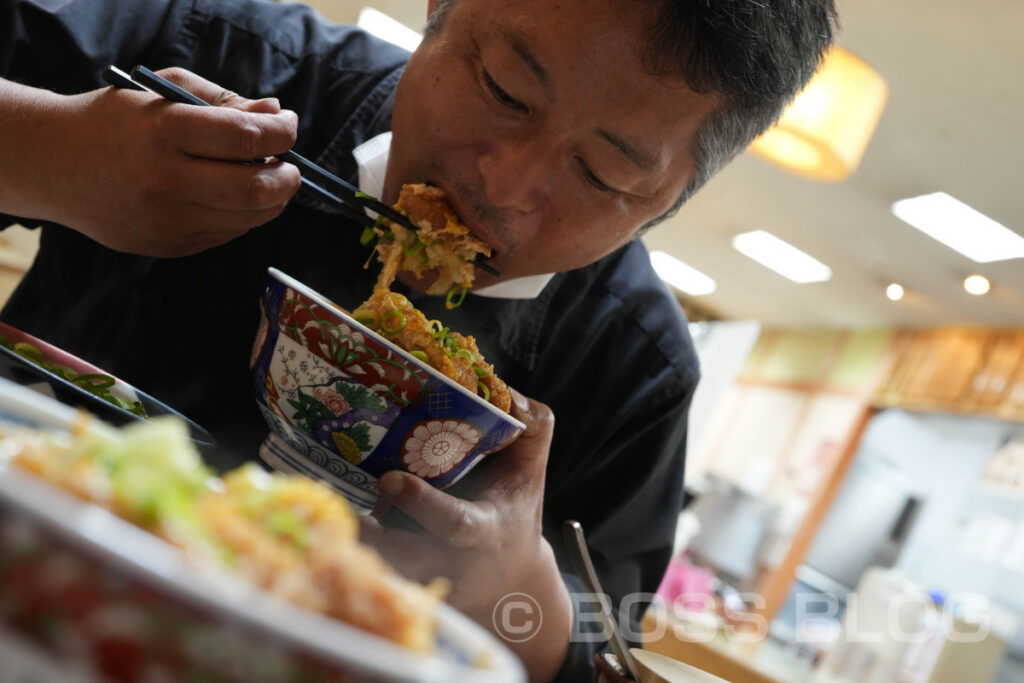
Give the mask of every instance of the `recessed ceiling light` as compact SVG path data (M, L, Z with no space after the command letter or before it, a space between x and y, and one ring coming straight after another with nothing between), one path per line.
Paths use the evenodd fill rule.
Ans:
M713 293L716 289L716 282L711 278L690 266L682 262L663 251L655 251L650 254L651 263L659 277L666 282L685 293L694 296L698 296Z
M981 275L976 274L966 277L963 284L965 291L973 295L979 296L987 293L990 289L990 283L988 279Z
M935 192L929 194L897 201L892 206L892 213L912 226L976 262L983 263L1024 257L1024 238L1011 230L944 192Z
M899 283L890 283L886 289L886 295L890 300L895 301L901 300L905 294L904 289Z
M737 235L732 240L734 248L750 258L793 281L802 284L829 280L833 274L829 267L777 237L763 230L757 230Z
M386 14L369 7L364 7L360 12L357 22L357 26L374 35L406 49L411 52L417 48L422 39L421 35L416 31L399 22Z

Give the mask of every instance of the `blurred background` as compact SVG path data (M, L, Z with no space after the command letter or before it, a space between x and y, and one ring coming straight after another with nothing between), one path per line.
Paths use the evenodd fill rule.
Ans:
M1024 144L1021 134L1024 4L1017 0L902 0L839 0L838 47L774 132L719 173L676 216L643 238L690 319L704 371L691 416L686 507L681 513L676 556L660 592L664 605L648 612L649 646L735 681L1024 681L1024 594L1017 588L1024 579L1024 267L1024 194L1019 191ZM362 25L412 50L426 15L426 0L310 0L329 19ZM34 254L33 233L8 229L0 237L0 297L7 297Z

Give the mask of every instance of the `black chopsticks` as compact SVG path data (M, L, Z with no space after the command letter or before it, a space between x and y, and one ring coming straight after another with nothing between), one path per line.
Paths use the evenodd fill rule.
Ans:
M345 215L358 224L367 227L375 224L375 219L367 215L362 209L372 211L414 232L419 231L406 216L380 201L360 191L356 187L293 151L289 150L276 157L299 168L303 184L339 205ZM151 91L175 102L200 106L212 106L201 99L156 74L144 66L138 65L132 69L131 75L114 66L108 66L104 73L104 78L108 84L121 88ZM496 276L501 273L477 259L474 265Z

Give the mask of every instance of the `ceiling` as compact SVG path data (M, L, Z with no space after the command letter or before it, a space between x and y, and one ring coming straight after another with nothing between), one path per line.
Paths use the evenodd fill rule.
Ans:
M1024 2L1020 0L837 0L840 16L838 44L870 63L887 81L891 94L878 128L857 173L841 184L804 180L745 152L715 177L673 218L644 237L650 248L664 250L717 280L716 292L686 302L724 319L755 319L774 327L916 327L949 325L1024 326L1024 258L979 265L912 228L890 214L894 200L942 190L1024 235L1024 106ZM830 266L834 274L829 282L798 285L749 260L731 247L732 235L756 229L768 230ZM338 21L355 21L360 6L369 3L413 27L421 27L426 0L319 0L311 3ZM969 295L962 288L963 277L977 271L992 280L992 291L982 298ZM888 301L883 290L892 280L903 283L907 295L899 302Z

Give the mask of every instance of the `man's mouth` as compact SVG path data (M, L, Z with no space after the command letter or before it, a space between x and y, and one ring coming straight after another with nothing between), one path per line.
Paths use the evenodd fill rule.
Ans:
M478 257L477 261L484 260L489 261L497 256L501 250L496 241L493 233L487 226L486 221L480 219L478 215L470 207L471 202L465 201L460 193L456 192L449 185L431 180L426 183L437 187L444 192L447 201L459 219L470 231L471 235L485 244L491 251L490 257Z

